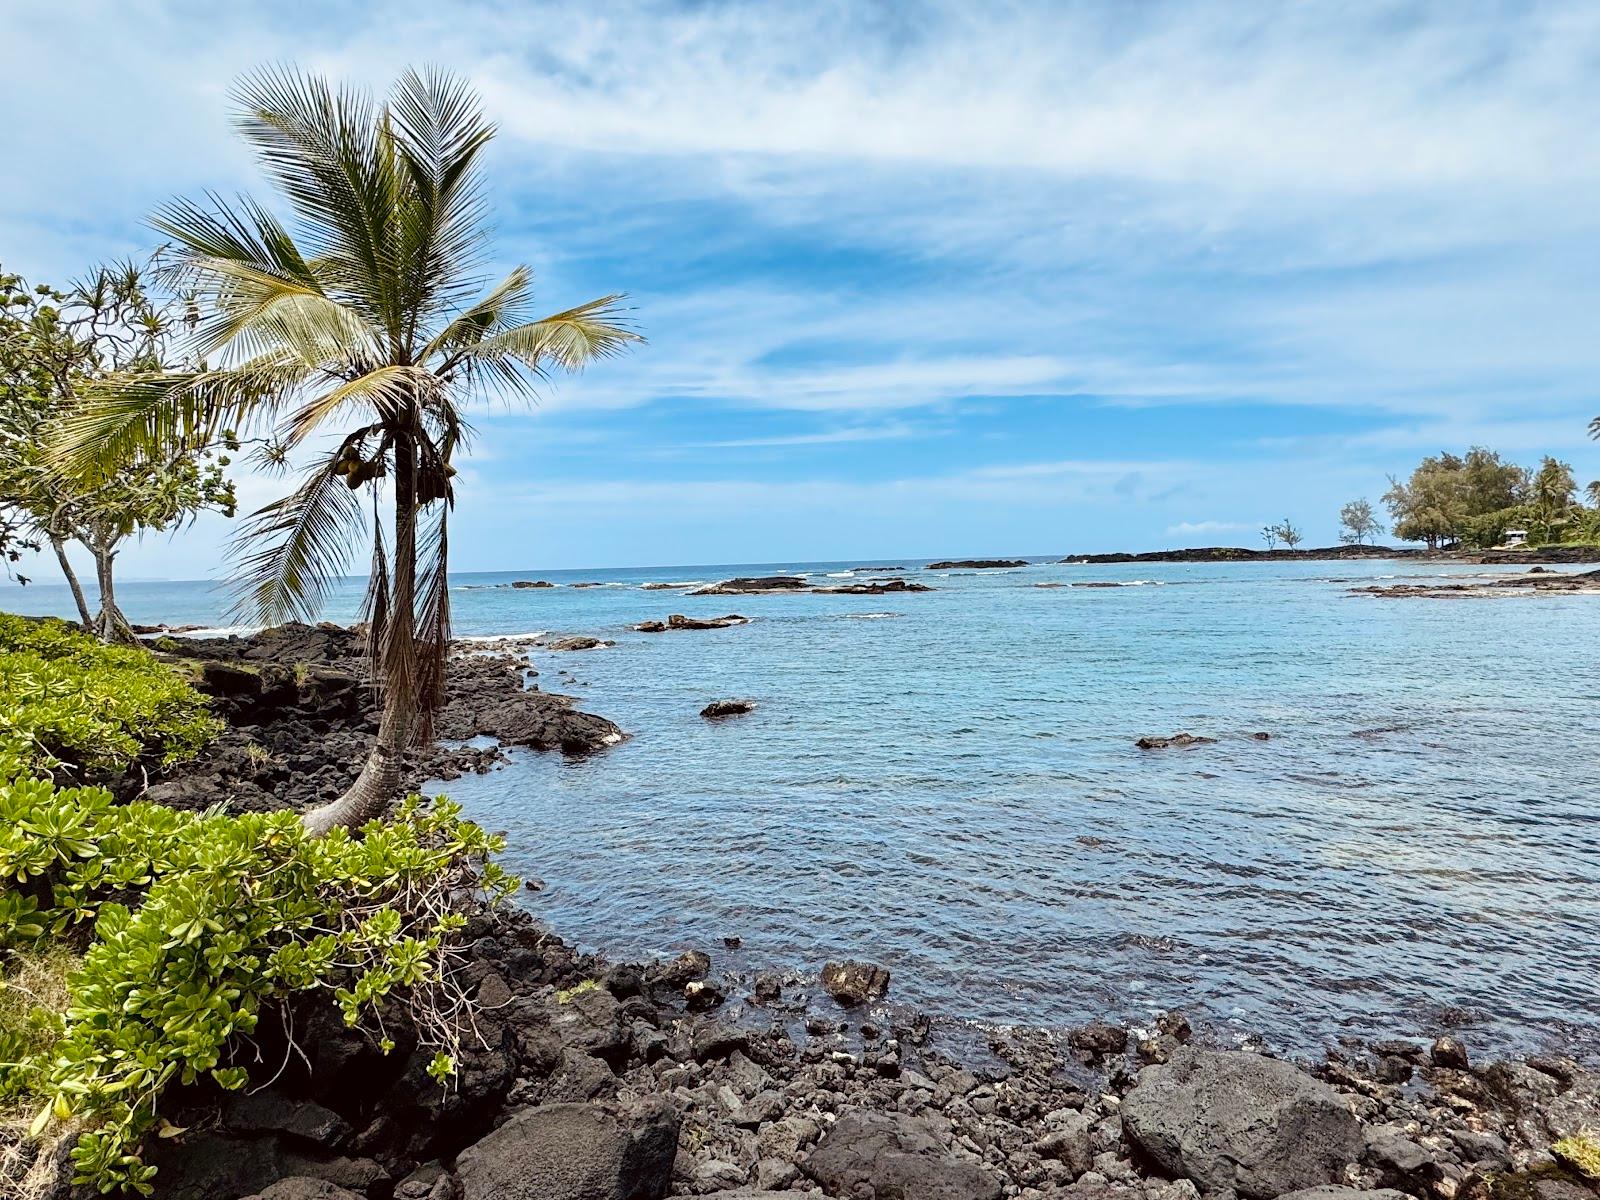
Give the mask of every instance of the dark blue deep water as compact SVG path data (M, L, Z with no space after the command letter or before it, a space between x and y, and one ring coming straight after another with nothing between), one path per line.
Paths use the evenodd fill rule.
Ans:
M830 955L868 955L893 967L896 999L973 1022L1064 1025L1107 1014L1136 1020L1168 1006L1289 1048L1310 1049L1336 1036L1417 1033L1463 1008L1471 1043L1488 1051L1600 1042L1600 797L1597 792L1600 595L1382 601L1347 593L1352 579L1482 571L1391 563L1056 566L978 573L914 572L939 590L915 595L691 597L638 584L801 569L821 580L849 563L458 576L453 597L459 634L597 633L619 643L601 652L532 655L543 685L619 722L632 738L586 762L528 753L497 772L447 785L480 821L511 835L511 866L548 884L529 904L562 933L613 954L649 954L743 938L739 952L715 954L722 969L815 968ZM225 598L204 584L128 584L123 603L133 620L218 623ZM736 611L755 618L749 626L644 636L626 627L645 618ZM65 612L62 589L39 584L0 595L8 608ZM1134 739L1183 729L1219 739L1196 750L1138 751ZM710 724L697 711L722 696L755 699L752 716ZM521 577L608 586L517 591L491 585ZM1094 580L1129 584L1111 589L1032 586ZM327 615L351 617L354 585Z

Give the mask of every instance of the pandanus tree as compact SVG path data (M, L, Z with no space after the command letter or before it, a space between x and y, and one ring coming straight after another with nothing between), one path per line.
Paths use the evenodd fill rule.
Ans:
M127 377L108 387L66 430L58 453L81 470L143 460L220 436L260 439L266 460L303 470L296 489L253 515L240 531L235 565L239 616L262 625L312 617L369 537L373 553L364 610L373 677L382 699L378 735L359 776L342 797L304 816L313 831L357 825L381 813L399 790L403 754L428 740L442 695L450 632L447 521L454 499L455 461L471 440L464 407L475 400L528 398L555 371L573 372L638 340L622 318L621 295L609 295L548 316L533 318L531 273L521 265L485 291L481 273L487 238L480 158L494 131L468 86L448 74L407 72L385 101L286 68L248 76L236 89L238 127L294 214L287 224L254 199L173 201L151 223L172 245L172 267L198 306L193 371Z

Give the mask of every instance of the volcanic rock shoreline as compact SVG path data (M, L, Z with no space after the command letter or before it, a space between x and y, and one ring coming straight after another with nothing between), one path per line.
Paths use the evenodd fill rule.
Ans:
M1214 1047L1177 1012L1137 1030L1095 1024L1064 1034L1016 1029L992 1036L982 1062L951 1052L942 1023L874 1004L881 967L831 963L832 975L875 981L858 994L812 1000L809 977L723 977L705 952L649 963L613 962L576 951L519 910L499 910L472 918L470 958L459 977L480 1008L456 1083L443 1091L425 1075L430 1054L407 1043L385 1056L366 1034L344 1028L330 1005L302 1004L291 1021L261 1022L250 1089L236 1095L196 1087L181 1093L169 1119L183 1131L153 1148L158 1197L180 1200L651 1200L708 1195L723 1200L1262 1200L1352 1200L1388 1189L1387 1200L1591 1200L1592 1186L1551 1154L1552 1143L1600 1123L1600 1074L1560 1057L1479 1066L1453 1037L1340 1045L1315 1064Z
M327 623L317 625L287 624L250 635L216 638L156 637L150 649L189 671L228 728L195 759L137 781L147 798L179 808L203 808L223 797L235 811L302 809L337 798L356 780L377 729L376 695L368 682L363 631ZM435 718L436 745L406 756L406 787L492 768L514 747L558 751L569 756L591 755L623 740L626 734L610 720L576 709L573 698L539 690L514 638L488 643L458 643L452 652L443 707Z
M1549 594L1600 593L1600 571L1573 573L1552 572L1536 566L1522 574L1464 580L1442 577L1422 584L1402 583L1350 587L1351 594L1385 598L1418 599L1464 599Z
M896 1007L890 971L866 960L813 965L803 974L732 975L698 949L666 961L621 962L579 952L518 908L479 911L469 922L467 960L457 979L479 1010L455 1082L443 1090L426 1075L430 1057L397 1028L390 1055L318 997L261 1024L246 1060L252 1083L238 1094L198 1086L175 1091L168 1119L179 1132L150 1146L158 1200L654 1200L670 1195L730 1200L1246 1200L1401 1200L1594 1200L1594 1186L1551 1151L1557 1140L1600 1127L1600 1073L1562 1056L1479 1065L1461 1042L1434 1029L1379 1043L1340 1042L1318 1063L1298 1063L1230 1048L1174 1011L1136 1029L1100 1023L1069 1031L1005 1029L974 1049L971 1028ZM179 777L154 782L151 797L242 808L319 802L355 773L371 733L371 695L362 683L359 631L296 626L236 639L160 639L157 651L189 665L230 723L229 735ZM527 688L524 664L504 650L459 649L441 733L453 739L488 734L577 754L605 747L622 731L561 698ZM499 753L444 747L411 763L416 780ZM319 765L297 784L295 754ZM285 757L269 770L250 743Z

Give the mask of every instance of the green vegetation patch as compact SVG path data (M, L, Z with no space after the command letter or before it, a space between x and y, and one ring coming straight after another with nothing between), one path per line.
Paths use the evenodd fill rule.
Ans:
M1573 1170L1591 1180L1600 1180L1600 1134L1586 1128L1577 1134L1557 1141L1551 1148L1556 1158Z
M222 724L210 713L207 702L181 675L141 647L105 645L58 619L34 620L0 612L0 776L8 777L24 771L51 773L62 767L100 779L148 756L165 765L191 756L221 732Z
M370 1024L384 1050L393 1048L382 1021L404 1020L434 1057L429 1071L442 1081L453 1074L471 1005L453 981L469 910L504 899L518 884L491 860L504 841L461 819L457 804L411 797L393 821L314 838L294 814L183 813L143 801L119 806L103 788L58 789L49 782L18 778L0 787L0 975L14 999L0 1004L0 1108L24 1111L30 1136L44 1138L79 1132L73 1156L78 1183L150 1193L154 1171L138 1156L141 1140L160 1123L159 1100L168 1083L207 1080L230 1090L248 1082L236 1035L250 1035L264 1006L302 992L325 996L352 1026Z
M600 990L601 986L597 980L591 979L586 979L571 988L557 990L555 997L558 1004L566 1005L579 996Z

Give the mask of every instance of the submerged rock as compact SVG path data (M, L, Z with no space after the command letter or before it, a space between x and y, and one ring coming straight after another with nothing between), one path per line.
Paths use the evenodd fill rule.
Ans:
M1215 744L1216 738L1195 735L1185 732L1180 732L1169 737L1153 736L1140 737L1135 743L1138 748L1146 750L1170 748L1189 748L1209 744Z
M755 710L756 705L754 701L738 699L712 701L700 711L700 717L712 720L745 715Z
M887 994L890 981L890 970L875 963L855 960L846 960L842 962L829 961L822 969L821 980L824 987L837 1002L846 1007L857 1006L871 999L880 998Z
M1330 1087L1285 1062L1242 1051L1197 1051L1185 1048L1174 1055L1170 1065L1145 1067L1120 1107L1122 1127L1129 1140L1144 1157L1167 1174L1190 1179L1205 1192L1231 1190L1252 1200L1264 1200L1339 1180L1344 1168L1362 1156L1363 1140L1360 1125L1345 1100Z
M896 578L892 579L872 580L848 584L820 587L812 590L819 594L870 595L928 592L934 589L928 585Z

